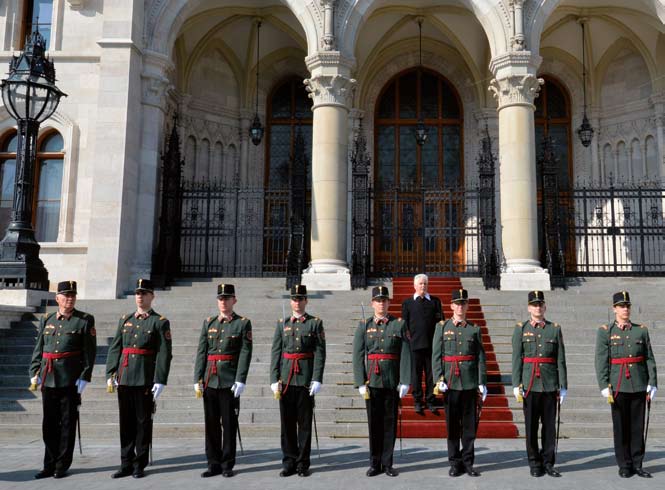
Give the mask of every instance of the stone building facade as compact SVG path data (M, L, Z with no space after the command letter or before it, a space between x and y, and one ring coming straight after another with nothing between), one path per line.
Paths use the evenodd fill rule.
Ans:
M158 231L161 156L176 113L185 164L184 179L261 188L284 177L284 155L292 148L295 125L303 130L311 163L311 214L310 261L302 280L319 289L348 289L350 251L349 150L359 131L367 137L374 185L387 178L402 182L431 176L442 185L471 185L477 177L476 158L486 126L495 140L498 153L498 231L505 262L501 287L548 289L549 279L540 260L537 209L537 141L545 131L557 136L568 182L662 181L665 174L665 6L662 0L110 0L8 0L0 3L0 62L7 63L35 22L47 37L50 56L55 60L59 87L68 94L52 119L43 124L36 229L51 278L77 279L84 298L111 298L128 290L136 277L150 273ZM12 121L0 107L0 164L2 168L2 207L11 191ZM258 114L267 132L260 145L254 146L247 135L256 110L257 30L260 22ZM420 112L425 114L435 150L415 149L409 135ZM587 114L595 132L590 148L583 147L576 135L584 111L583 52L586 65ZM538 94L548 94L536 111ZM587 33L582 46L581 24Z

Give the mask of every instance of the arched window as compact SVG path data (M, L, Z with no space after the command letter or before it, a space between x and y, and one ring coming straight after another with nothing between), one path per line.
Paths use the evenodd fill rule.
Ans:
M278 85L271 93L268 100L267 140L268 142L267 149L265 181L267 187L276 188L284 188L289 186L290 164L294 149L297 128L300 127L305 141L305 151L308 163L307 175L309 181L311 181L312 101L308 96L301 78L292 77Z
M396 185L404 190L424 183L427 187L453 187L463 182L462 141L462 115L461 104L456 91L448 81L438 74L425 70L412 69L399 75L389 83L383 91L376 106L375 129L375 148L376 162L375 181L377 190L387 190ZM421 148L417 145L415 137L416 125L421 115L428 129L428 140Z
M49 47L52 27L53 11L53 0L24 0L24 17L22 37L20 44L23 46L26 36L30 35L33 30L38 26L39 32L45 37L47 50Z
M50 131L38 139L35 173L35 190L33 196L33 224L37 241L42 242L57 242L59 228L61 195L64 154L64 142L62 137L57 131ZM3 233L11 219L15 177L17 135L15 131L11 131L3 136L0 140L0 226Z

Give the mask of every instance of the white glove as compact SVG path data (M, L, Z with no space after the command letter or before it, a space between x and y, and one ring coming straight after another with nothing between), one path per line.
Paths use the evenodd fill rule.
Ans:
M488 392L487 387L484 385L479 385L478 388L479 392L480 392L482 397L482 401L484 402L487 396Z
M610 392L609 387L601 390L601 394L604 398L608 398L610 394Z
M322 386L320 382L316 381L312 381L310 385L310 390L309 392L310 396L314 396L314 395L318 394Z
M245 383L243 383L236 381L231 388L235 398L239 398L244 391L246 386Z
M273 393L277 393L279 390L279 382L275 382L270 385L270 387Z
M514 397L519 401L521 394L521 389L519 386L513 388Z
M80 379L76 381L77 390L78 394L82 394L84 391L88 383L87 381Z
M444 382L446 381L440 381L438 384L439 391L442 393L445 393L448 389L448 385Z
M651 401L653 401L655 397L657 391L657 387L649 385L648 385L646 389L646 391Z
M117 378L113 377L107 379L107 386L109 387L113 386L118 387L118 383Z
M42 380L41 379L39 376L40 375L36 375L30 379L31 384L38 385L36 386L40 385Z
M399 398L402 398L407 395L410 388L410 385L408 385L400 384L397 389L399 393Z
M159 397L163 390L165 386L164 384L156 383L155 383L152 388L153 400L156 401Z
M567 395L567 389L563 388L562 387L559 391L559 401L560 405L562 405Z
M203 392L203 389L202 384L198 383L196 383L195 382L194 387L195 392Z
M361 385L358 389L360 395L364 397L367 391L367 385Z

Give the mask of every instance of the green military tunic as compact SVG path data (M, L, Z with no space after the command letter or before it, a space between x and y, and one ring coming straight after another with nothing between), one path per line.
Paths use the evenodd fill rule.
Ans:
M546 320L544 327L535 327L528 321L516 324L512 338L512 380L514 388L522 385L525 393L529 388L531 382L530 391L539 392L554 392L562 388L567 390L567 370L565 356L565 349L560 325ZM537 364L523 362L524 357L535 358L554 358L557 362L553 364L539 363L540 377L535 376L534 370Z
M127 314L120 319L116 333L108 351L106 367L107 378L117 374L119 384L125 386L147 386L157 383L166 385L169 373L172 356L172 341L169 321L151 309L148 313L146 318L137 318L134 313ZM128 354L126 357L128 365L124 367L125 357L122 350L126 348L145 349L154 352L150 354Z
M249 369L252 355L252 326L249 319L241 317L234 312L230 321L220 320L220 316L210 317L203 321L195 364L194 377L194 383L202 382L208 387L217 389L230 388L237 381L245 385ZM208 361L208 355L233 355L233 360Z
M466 390L477 389L479 385L487 385L486 357L482 341L481 328L468 321L463 325L456 326L451 319L438 322L435 330L432 347L432 371L435 382L445 381L449 388L455 390ZM469 356L474 356L474 360L456 362L459 369L459 376L455 375L455 362L442 360L444 356Z
M610 326L604 325L598 329L596 340L595 365L598 384L601 390L611 385L615 391L629 393L644 392L648 383L653 387L657 386L657 374L656 363L653 353L648 330L646 326L630 322L630 327L625 330L621 329L615 320ZM611 364L611 359L636 357L643 356L645 361L624 365L624 371L619 388L619 376L622 366L618 364ZM627 367L630 371L630 378L626 380L625 373Z
M368 379L367 373L369 370L369 388L380 388L395 389L400 384L411 385L411 354L409 344L409 338L406 323L402 320L389 315L387 324L377 325L373 318L359 324L354 335L353 346L353 360L354 382L356 387L364 385ZM366 365L366 355L373 354L391 354L397 356L398 360L386 360L376 361L368 360ZM379 374L376 373L375 362L379 367Z
M57 311L43 316L40 321L38 338L33 353L29 372L31 377L41 375L43 386L50 388L60 388L73 386L78 379L90 382L96 354L96 336L94 316L75 309L69 319L62 317L59 320ZM44 359L43 354L48 353L60 354L68 352L80 352L80 355L64 358L51 360L52 371L47 374L47 366L50 360Z
M282 354L290 354L313 353L313 358L299 360L299 373L291 373L289 386L309 386L312 380L322 383L326 356L326 350L325 335L322 320L305 313L301 319L294 322L289 319L281 319L276 326L272 344L271 355L270 382L274 383L281 380L285 385L289 379L292 365L296 361L284 358Z

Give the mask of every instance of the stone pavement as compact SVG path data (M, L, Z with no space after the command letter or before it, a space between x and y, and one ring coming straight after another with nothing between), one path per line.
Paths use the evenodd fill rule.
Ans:
M618 477L610 439L571 439L561 440L557 467L564 474L560 480L545 476L537 479L529 476L523 440L482 439L476 441L476 467L484 474L479 478L462 477L455 479L449 477L445 441L436 439L404 440L403 456L399 456L399 441L395 451L395 467L401 471L399 478L392 478L382 475L369 479L364 474L368 464L367 440L326 438L321 441L321 459L317 459L315 445L312 452L312 477L302 478L295 475L287 479L279 478L281 455L278 439L252 438L245 442L245 456L238 455L235 478L229 479L219 476L204 480L198 475L206 468L202 439L182 439L158 440L154 450L154 466L147 468L147 477L140 481L131 479L113 480L109 477L119 464L118 442L109 440L84 441L84 455L79 457L77 448L72 469L68 477L61 480L50 479L35 481L32 475L42 467L43 447L40 439L19 445L8 440L0 441L0 489L66 489L107 490L124 488L141 489L182 489L188 486L198 489L240 488L244 490L281 488L308 489L394 489L439 489L453 486L457 489L568 489L601 490L643 488L663 488L665 480L665 440L650 440L644 467L654 473L654 479L647 480L636 477L626 480Z

